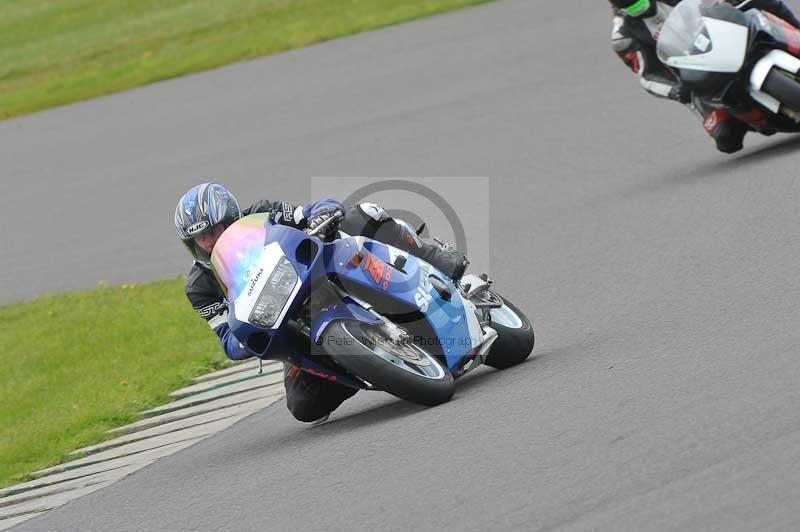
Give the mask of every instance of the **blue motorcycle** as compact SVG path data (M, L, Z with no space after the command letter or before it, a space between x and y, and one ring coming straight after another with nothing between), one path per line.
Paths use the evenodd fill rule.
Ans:
M317 237L334 218L312 231L271 224L266 214L254 214L238 220L225 231L216 244L211 259L228 302L228 319L232 334L259 357L286 361L317 377L358 389L381 390L408 401L431 406L448 401L454 393L454 379L484 363L501 369L525 360L534 348L533 326L521 311L493 290L487 276L466 275L456 284L431 265L399 249L365 237L341 234L331 243Z

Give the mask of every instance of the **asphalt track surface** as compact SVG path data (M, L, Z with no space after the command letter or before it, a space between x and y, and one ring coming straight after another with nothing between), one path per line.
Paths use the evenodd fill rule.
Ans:
M215 436L111 486L18 526L14 531L373 530L642 530L787 531L800 529L800 275L800 179L796 174L800 137L747 138L745 152L732 157L717 154L695 118L678 106L647 98L608 50L609 16L603 3L506 1L238 65L0 124L3 159L3 298L11 300L43 292L91 286L98 280L129 281L178 274L186 261L171 232L171 213L176 198L201 175L219 176L242 196L265 194L303 200L312 175L409 176L492 176L491 200L482 199L490 216L492 271L498 285L532 316L539 336L533 360L509 371L480 370L460 381L453 402L428 410L379 394L360 394L342 407L327 425L311 429L295 422L280 402Z

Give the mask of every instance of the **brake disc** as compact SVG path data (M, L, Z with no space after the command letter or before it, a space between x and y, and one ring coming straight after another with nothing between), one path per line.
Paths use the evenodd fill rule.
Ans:
M368 334L370 341L375 345L382 348L389 354L411 364L422 367L430 365L430 361L427 357L423 357L418 349L408 342L407 338L398 340L393 339L381 330L376 330L378 338L372 337L372 334ZM387 349L388 345L392 347Z

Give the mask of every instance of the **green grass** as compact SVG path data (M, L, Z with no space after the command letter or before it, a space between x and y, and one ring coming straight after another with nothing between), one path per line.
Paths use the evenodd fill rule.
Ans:
M490 0L116 0L5 0L0 8L0 119L125 89L258 56L485 2Z
M0 487L24 480L27 473L63 461L71 450L107 439L103 431L136 420L138 411L169 401L168 393L188 383L192 377L226 365L226 359L213 332L192 309L183 292L182 278L142 285L126 285L45 297L0 308L0 391Z

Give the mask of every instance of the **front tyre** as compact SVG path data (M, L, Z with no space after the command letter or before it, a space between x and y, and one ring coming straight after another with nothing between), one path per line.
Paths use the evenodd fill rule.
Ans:
M772 68L765 79L761 89L765 93L775 98L783 105L795 111L800 111L800 85L790 73L776 68Z
M431 354L411 342L402 342L394 340L385 325L375 326L351 320L333 322L325 329L322 346L327 354L339 365L368 383L397 397L411 402L428 406L434 406L448 401L453 396L455 387L452 374Z
M533 328L531 323L522 311L505 298L491 292L492 296L503 300L503 307L490 310L492 320L489 326L496 330L498 335L489 352L485 364L498 369L503 369L521 363L531 354L535 341Z

